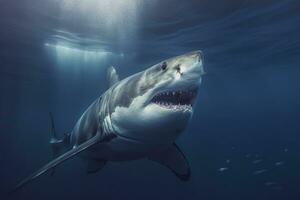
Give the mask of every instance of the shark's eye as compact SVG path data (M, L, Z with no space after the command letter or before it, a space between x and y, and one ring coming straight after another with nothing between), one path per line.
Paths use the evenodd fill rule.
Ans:
M167 63L165 62L163 62L161 66L162 71L163 70L166 70L167 68Z

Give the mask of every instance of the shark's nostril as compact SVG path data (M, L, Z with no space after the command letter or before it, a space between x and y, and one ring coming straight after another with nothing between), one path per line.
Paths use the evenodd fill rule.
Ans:
M182 74L181 69L179 63L175 68L178 74L179 73L181 76Z

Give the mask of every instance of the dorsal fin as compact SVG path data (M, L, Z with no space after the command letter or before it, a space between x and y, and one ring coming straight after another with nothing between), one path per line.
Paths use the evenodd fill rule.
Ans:
M110 87L119 81L119 78L117 73L114 67L112 66L110 66L107 71L107 79L109 86Z

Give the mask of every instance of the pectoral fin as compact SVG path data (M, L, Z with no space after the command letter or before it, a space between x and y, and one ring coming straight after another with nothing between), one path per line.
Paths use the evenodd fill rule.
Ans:
M173 171L178 178L184 181L190 180L189 179L191 174L189 164L186 158L182 152L176 144L175 143L172 145L164 150L151 155L148 158L153 161L157 162L164 166L168 167L169 169Z
M22 181L14 188L12 192L17 190L21 188L25 185L31 181L35 179L49 170L67 160L71 158L79 153L96 144L99 142L101 142L101 134L96 134L94 137L78 146L77 147L72 149L60 156L50 162L38 170Z

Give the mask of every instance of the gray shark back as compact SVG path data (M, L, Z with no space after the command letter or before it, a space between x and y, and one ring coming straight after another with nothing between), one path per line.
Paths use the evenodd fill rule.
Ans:
M74 127L71 134L71 144L73 148L83 143L96 135L97 131L98 131L99 125L100 120L98 116L98 111L100 106L101 100L101 96L94 101L82 115L77 122Z

